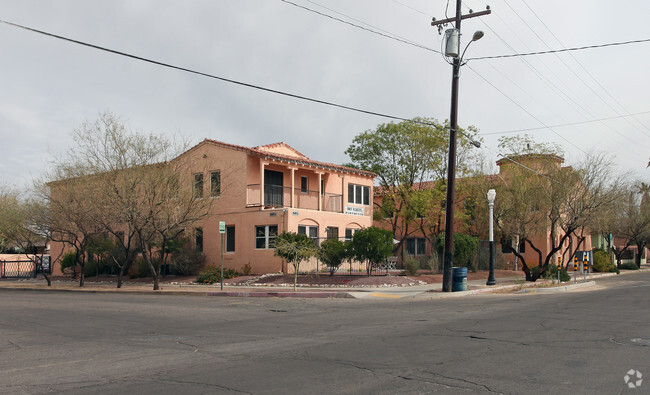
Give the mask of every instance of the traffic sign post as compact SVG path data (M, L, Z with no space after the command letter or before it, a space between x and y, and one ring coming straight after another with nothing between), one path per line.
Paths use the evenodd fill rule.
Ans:
M577 256L574 256L574 283L577 283L577 278L578 264L578 260Z
M562 282L561 281L561 276L562 260L561 256L558 256L557 268L558 274L558 283Z
M224 273L223 275L224 254L224 238L226 229L225 225L225 221L219 221L219 230L221 237L221 258L220 279L221 279L220 284L221 290L223 290L223 279Z
M587 275L589 268L589 263L588 256L585 252L584 259L584 264L583 269L584 277L584 281L585 283L587 279Z

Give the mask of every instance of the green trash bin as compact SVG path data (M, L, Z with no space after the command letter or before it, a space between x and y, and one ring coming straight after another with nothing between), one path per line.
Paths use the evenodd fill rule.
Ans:
M452 267L452 292L463 291L467 290L467 267Z

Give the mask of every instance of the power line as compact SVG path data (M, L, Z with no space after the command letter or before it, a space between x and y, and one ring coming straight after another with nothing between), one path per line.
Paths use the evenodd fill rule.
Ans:
M61 40L102 51L125 57L160 66L218 80L225 82L276 94L339 108L361 113L397 120L423 124L430 126L437 126L432 124L387 114L357 108L323 100L300 95L252 84L223 77L155 60L112 49L58 35L0 19L0 23L2 23L36 33Z
M623 115L598 119L582 121L570 123L560 124L555 125L538 127L505 131L499 132L480 133L477 135L484 136L491 135L506 134L524 132L544 129L578 125L605 121L607 120L618 119L632 116L632 117L636 116L650 113L650 111L640 112L631 114Z
M505 93L475 70L471 66L467 65L467 66L471 70L483 80L491 86L530 116L536 120L545 127L562 139L576 148L582 152L586 154L586 152L582 148L570 141L547 125L537 117L529 111L527 110L519 103L505 94Z
M523 53L489 56L476 57L467 59L468 60L474 60L497 59L530 56L558 53L582 50L608 47L626 45L630 44L650 42L650 39L641 39L637 40L632 40L628 41L594 45L585 46L543 51L535 52Z
M399 36L346 15L321 5L309 0L306 0L311 3L348 18L372 27L375 29L381 30L385 33L358 25L333 16L287 0L280 0L283 2L305 10L330 19L340 22L371 33L375 34L409 45L429 51L441 54L441 51L436 50L406 39Z

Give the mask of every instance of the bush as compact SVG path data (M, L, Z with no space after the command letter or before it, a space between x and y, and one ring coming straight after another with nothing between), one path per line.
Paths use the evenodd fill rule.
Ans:
M633 262L628 262L621 264L620 268L624 270L637 270L639 269L637 265Z
M145 260L141 257L137 257L128 272L131 279L136 278L141 278L146 277L150 275L150 270L148 265Z
M84 276L87 277L92 277L97 275L97 270L99 263L97 260L90 260L85 263L83 271L84 271Z
M176 248L172 254L171 259L171 272L180 275L193 275L197 274L203 265L205 260L205 256L191 247L189 243L185 243L182 248Z
M342 264L343 260L347 258L347 249L345 243L337 239L327 239L321 243L318 255L322 262L326 265L331 276L335 273Z
M417 276L420 268L420 264L418 260L412 257L408 257L405 261L404 264L405 272L409 275L413 276Z
M241 270L242 270L242 274L245 276L249 276L251 273L252 269L250 263L250 262L243 266Z
M479 242L478 238L461 233L454 233L454 240L453 261L455 267L468 267L470 264L470 258L477 253ZM445 233L443 232L436 237L436 249L438 254L444 258L444 243Z
M594 261L592 267L594 272L615 272L617 268L615 264L611 262L609 254L605 251L601 250L595 250L593 256Z
M77 257L77 255L76 251L69 251L63 255L60 261L61 271L63 272L68 268L75 266Z
M221 271L220 267L212 266L208 266L200 273L195 283L208 284L221 283ZM224 279L234 278L241 275L233 269L223 268Z
M557 270L557 266L549 264L549 267L541 277L545 279L557 279L558 275ZM564 267L562 267L560 275L560 281L565 282L570 281L571 278ZM540 271L539 266L536 266L531 269L534 276Z

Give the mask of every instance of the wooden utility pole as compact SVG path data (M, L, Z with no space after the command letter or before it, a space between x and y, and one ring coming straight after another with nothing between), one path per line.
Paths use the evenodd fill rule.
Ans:
M453 62L450 126L449 150L447 184L445 226L444 259L443 264L443 281L442 288L443 292L452 292L453 245L454 229L453 223L454 217L455 186L456 170L456 163L458 124L457 120L458 112L458 92L460 69L461 65L460 50L458 56L454 57ZM437 21L434 18L431 23L432 26L438 26L441 31L441 25L455 20L455 27L458 31L460 36L461 20L486 15L491 13L489 6L485 11L463 15L461 12L461 0L456 0L456 17L453 19L448 19Z

